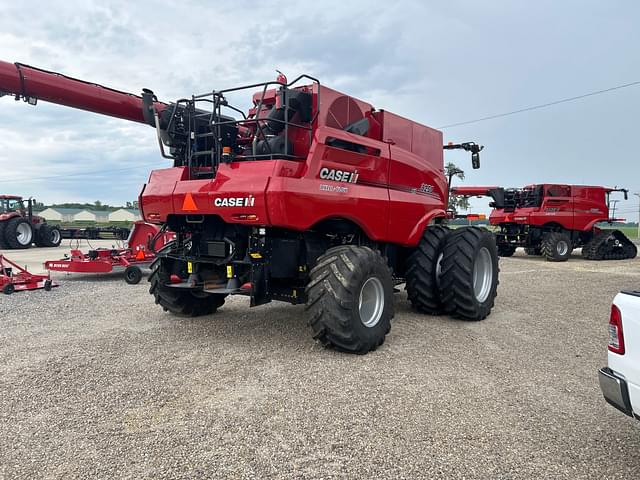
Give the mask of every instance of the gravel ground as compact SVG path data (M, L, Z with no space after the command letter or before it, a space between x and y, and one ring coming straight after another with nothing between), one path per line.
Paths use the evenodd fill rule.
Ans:
M396 317L386 343L377 351L365 356L351 356L325 350L314 343L303 319L303 308L276 303L250 310L245 298L233 298L213 317L178 320L162 312L147 293L146 283L131 287L115 276L92 280L62 277L63 286L50 292L29 292L0 297L0 478L458 478L638 478L640 474L640 425L607 405L599 392L596 370L606 363L606 328L610 303L617 290L640 286L640 259L623 262L586 262L575 256L568 263L555 264L520 254L501 261L501 282L496 309L486 321L469 323L444 317L418 316L410 310L404 293L396 295Z

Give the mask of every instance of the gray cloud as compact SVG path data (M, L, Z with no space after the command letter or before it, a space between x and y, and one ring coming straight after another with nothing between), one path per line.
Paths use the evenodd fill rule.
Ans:
M46 12L34 2L5 5L0 20L0 59L28 63L133 92L148 86L166 100L209 90L273 78L275 67L285 71L290 78L304 71L318 77L326 84L385 108L434 127L528 106L640 79L640 66L636 60L640 34L636 26L640 11L637 2L543 2L489 2L454 1L433 4L414 0L388 3L362 2L227 2L65 2ZM166 165L157 153L152 129L44 104L33 108L4 98L0 100L0 164L3 172L0 189L37 195L48 201L77 199L122 202L134 198L148 174L149 164ZM636 118L640 88L629 89L512 117L447 129L445 140L476 140L486 145L481 171L468 170L466 182L514 186L546 181L623 185L640 190L639 170L629 145L637 135ZM116 179L107 174L99 177L71 177L52 181L20 182L21 177L64 175L74 172L130 168ZM468 169L468 156L454 153L446 157Z

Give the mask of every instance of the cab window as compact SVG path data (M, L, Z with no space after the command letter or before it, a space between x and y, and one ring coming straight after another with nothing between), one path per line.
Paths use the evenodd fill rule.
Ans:
M22 201L13 199L8 199L3 202L2 205L5 211L15 211L24 208L23 203Z
M570 197L571 195L569 186L561 185L552 185L547 187L546 196L549 197Z

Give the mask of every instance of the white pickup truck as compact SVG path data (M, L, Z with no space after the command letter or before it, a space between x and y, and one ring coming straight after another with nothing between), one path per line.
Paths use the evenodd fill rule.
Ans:
M608 366L599 370L599 379L600 387L605 398L608 403L630 416L640 419L640 291L623 291L614 298L611 310L609 325Z

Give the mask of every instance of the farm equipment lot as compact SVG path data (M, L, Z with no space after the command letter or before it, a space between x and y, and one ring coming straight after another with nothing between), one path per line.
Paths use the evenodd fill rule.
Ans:
M246 299L232 296L217 314L194 319L176 319L155 306L146 282L130 287L118 276L92 280L55 274L63 286L50 292L35 291L0 297L0 478L64 477L181 478L225 477L238 478L417 478L422 477L485 478L636 478L640 471L640 431L636 420L625 418L604 402L598 386L597 371L606 361L607 324L611 299L619 290L640 285L640 260L600 262L584 261L577 250L569 263L553 264L518 251L514 257L501 259L499 296L492 316L478 323L415 314L410 308L404 291L396 296L396 315L385 345L363 357L325 350L311 340L301 307L275 303L249 310ZM56 257L55 249L35 249L48 257Z

